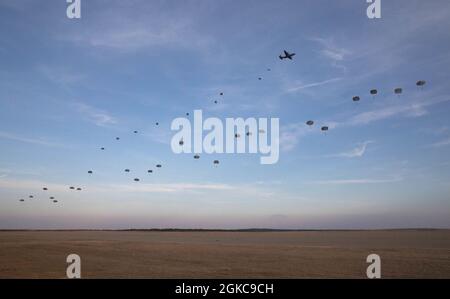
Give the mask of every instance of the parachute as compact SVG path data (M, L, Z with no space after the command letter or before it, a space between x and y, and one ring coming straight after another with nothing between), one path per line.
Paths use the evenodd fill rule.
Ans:
M53 203L58 203L58 201L57 200L53 200Z
M218 101L216 100L213 102L216 104L218 104Z
M395 88L394 91L394 93L398 95L402 94L403 90L402 88Z
M240 138L241 137L240 134L236 133L235 136L235 138Z
M305 123L309 126L310 126L314 125L314 121L310 120Z
M139 178L135 178L134 180L135 182L139 182L141 180Z
M260 78L259 76L258 80L262 80L261 76Z
M179 141L179 145L182 146L184 145L184 141L182 139Z
M46 191L49 189L46 187L44 187L43 190Z
M72 186L68 189L74 190L76 188Z
M130 172L130 169L126 169L123 171L127 172Z
M159 164L155 166L158 168L162 168L162 165Z
M103 151L106 149L103 147L100 149Z
M324 126L320 129L325 132L329 130L329 127L328 126Z
M360 101L360 97L358 96L354 96L353 99L354 102L356 102Z
M215 165L219 165L220 161L219 163L219 160L214 160L213 164Z
M20 199L20 202L24 202L25 200L24 199Z
M370 89L370 94L374 96L378 94L378 90L376 89L372 89L371 91Z
M149 170L146 172L150 173L153 173L153 170Z
M51 201L52 200L56 199L54 197L50 197Z
M194 159L198 159L196 160L200 159L200 156L199 155L194 155Z
M186 116L189 116L191 114L187 113L186 112Z
M120 140L120 137L116 137L116 140Z
M93 171L90 170L89 172L88 170L88 174L93 174Z
M137 132L139 131L134 131L135 134L139 133Z
M416 82L416 85L419 87L424 87L422 86L426 85L426 81L424 80L420 80Z
M225 94L222 92L221 91L220 96L223 96Z
M79 191L82 191L82 188L78 188L75 190Z
M159 122L156 122L156 126L159 126Z
M29 198L32 199L35 197L32 195L30 195Z

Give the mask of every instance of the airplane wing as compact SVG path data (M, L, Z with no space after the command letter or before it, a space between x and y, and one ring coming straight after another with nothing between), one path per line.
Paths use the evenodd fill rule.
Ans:
M289 56L290 55L285 49L284 52L285 56Z

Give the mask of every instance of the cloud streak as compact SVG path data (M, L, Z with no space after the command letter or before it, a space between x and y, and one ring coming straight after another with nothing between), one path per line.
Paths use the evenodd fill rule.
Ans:
M113 125L117 123L118 122L116 118L111 115L107 112L103 110L98 109L83 103L75 103L74 105L79 112L91 122L98 126L104 127L109 125Z
M50 147L66 147L65 145L43 139L37 138L32 138L20 136L15 134L6 132L0 131L0 138L9 140L38 145Z
M365 141L357 146L357 147L349 151L331 155L327 156L330 157L335 157L354 158L358 158L364 156L364 155L369 144L373 143L373 141Z
M336 78L334 78L327 80L316 82L311 83L307 84L303 84L287 89L287 92L290 93L296 92L302 90L315 87L321 86L332 83L342 80L342 78L338 77Z

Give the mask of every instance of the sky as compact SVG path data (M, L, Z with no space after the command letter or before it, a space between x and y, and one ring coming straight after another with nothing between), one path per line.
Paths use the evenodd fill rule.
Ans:
M82 19L67 19L66 1L46 0L0 0L0 229L137 228L226 228L337 229L433 227L450 229L450 31L450 1L382 0L382 19L367 19L367 2L362 0L326 1L216 0L212 1L82 0ZM280 118L280 158L277 164L261 165L256 154L204 154L196 161L191 154L174 154L170 146L172 120L201 109L205 118ZM297 54L292 61L278 59L284 49ZM400 97L392 92L397 86L404 89ZM427 80L423 89L416 86L417 80ZM304 124L310 119L316 121L312 129ZM368 93L374 87L380 91L376 97ZM331 129L325 134L319 130L325 124ZM70 191L69 186L82 187L82 191ZM57 197L58 204L52 203L48 196ZM355 103L351 98L358 95L362 101ZM215 159L221 160L219 166L212 165Z

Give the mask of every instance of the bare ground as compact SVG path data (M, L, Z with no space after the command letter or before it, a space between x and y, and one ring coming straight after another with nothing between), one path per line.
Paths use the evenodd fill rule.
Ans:
M387 278L450 278L450 230L394 230L392 231L315 231L293 232L130 232L120 231L32 231L0 232L0 278L65 278L66 268L66 257L73 252L81 257L83 278L366 278L366 257L373 252L382 257L382 277Z

